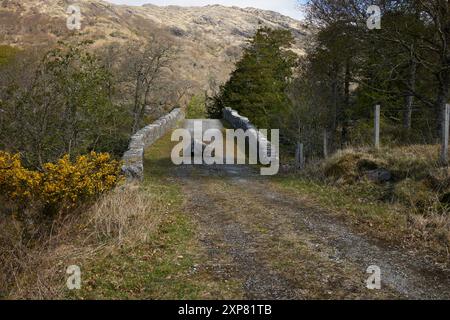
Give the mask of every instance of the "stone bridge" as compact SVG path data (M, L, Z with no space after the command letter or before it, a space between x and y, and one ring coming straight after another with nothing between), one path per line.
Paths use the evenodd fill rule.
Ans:
M122 169L128 180L142 180L144 175L144 151L165 135L174 129L178 127L185 118L185 112L181 109L176 107L173 111L135 133L131 138L129 146L122 159L124 163ZM255 141L262 145L270 150L270 143L264 135L256 130L256 129L250 122L248 118L242 116L236 111L230 108L223 109L223 119L227 121L234 129L241 129L254 136ZM203 130L205 131L211 128L223 129L219 120L203 119L198 119L204 121ZM195 120L185 120L183 127L190 130L193 129L193 124Z

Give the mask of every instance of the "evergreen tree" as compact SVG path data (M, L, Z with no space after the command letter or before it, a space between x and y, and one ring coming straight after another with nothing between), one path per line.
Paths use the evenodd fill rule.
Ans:
M277 128L283 121L283 116L289 108L290 102L286 93L293 71L296 59L296 54L289 50L295 40L289 30L273 30L269 28L261 28L257 32L244 52L242 59L237 64L236 70L232 74L230 79L222 89L219 96L215 100L215 108L231 107L249 118L255 125L265 128Z

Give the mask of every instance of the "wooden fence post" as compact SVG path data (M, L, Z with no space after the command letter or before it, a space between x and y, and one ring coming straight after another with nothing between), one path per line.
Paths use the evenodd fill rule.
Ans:
M296 151L296 168L300 169L304 169L304 147L302 143L298 142L297 144Z
M324 131L323 140L323 152L325 160L327 157L328 159L328 136L326 128Z
M448 156L449 136L449 120L450 114L449 116L450 109L450 105L446 103L445 110L444 118L444 122L442 125L443 134L442 137L442 143L441 150L440 161L442 165L448 165Z
M375 149L379 149L380 147L380 105L376 105L375 108L375 121L374 136L375 134L374 139Z

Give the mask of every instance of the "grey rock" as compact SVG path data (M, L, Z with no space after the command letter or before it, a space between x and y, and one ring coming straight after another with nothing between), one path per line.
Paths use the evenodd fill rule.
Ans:
M389 171L385 169L381 168L379 169L371 170L366 172L366 175L368 179L375 182L382 183L390 181L392 179L392 175L390 171Z
M186 31L178 27L174 26L173 26L169 28L171 34L177 37L185 37L189 34Z

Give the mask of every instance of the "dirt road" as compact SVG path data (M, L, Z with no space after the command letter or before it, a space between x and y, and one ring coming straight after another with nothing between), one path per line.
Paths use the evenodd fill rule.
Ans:
M432 265L424 258L375 240L364 234L357 233L343 222L327 212L280 188L268 178L259 175L259 170L250 166L232 165L172 167L171 175L182 187L184 198L184 212L194 220L198 228L198 237L208 256L197 268L211 271L218 280L240 280L245 299L361 299L365 298L450 299L450 275ZM370 290L366 288L366 280L370 275L366 271L371 264L380 267L382 286L380 290Z

